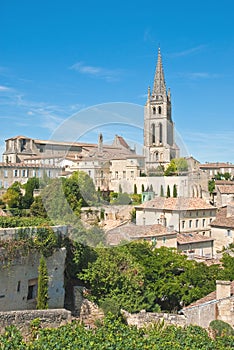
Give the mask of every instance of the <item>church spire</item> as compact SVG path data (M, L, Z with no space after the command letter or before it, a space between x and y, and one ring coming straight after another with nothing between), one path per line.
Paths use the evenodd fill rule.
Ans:
M166 86L165 81L163 68L161 55L160 48L158 50L158 57L156 69L154 80L153 94L156 95L162 95L166 94Z

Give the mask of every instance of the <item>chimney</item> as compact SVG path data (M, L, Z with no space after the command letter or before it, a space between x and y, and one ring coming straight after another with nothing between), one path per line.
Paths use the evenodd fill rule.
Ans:
M232 282L228 281L217 280L216 283L216 300L217 300L229 297L231 296L231 283Z

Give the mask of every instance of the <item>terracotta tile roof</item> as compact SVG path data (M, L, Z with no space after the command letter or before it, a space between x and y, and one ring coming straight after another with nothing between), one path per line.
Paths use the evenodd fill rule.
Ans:
M125 240L128 241L132 239L141 239L166 235L167 236L176 235L176 232L172 230L168 230L165 226L159 224L142 226L144 225L136 225L132 223L125 223L107 231L106 233L107 235L107 242L110 244L119 244L120 242Z
M177 243L181 245L184 244L190 243L194 243L210 241L214 241L214 239L209 237L204 236L195 232L191 232L193 233L182 233L178 234L177 239Z
M224 207L219 208L217 212L216 213L216 218L212 221L210 225L213 227L233 228L234 228L234 216L227 216L227 208L226 206Z
M234 194L234 187L231 183L231 185L217 185L216 187L218 191L222 194Z
M3 167L8 168L6 167L12 168L16 168L14 169L21 168L31 168L48 169L59 169L63 168L59 165L40 164L24 163L5 163L1 162L0 165L0 167Z
M173 198L157 197L153 199L142 204L138 206L135 207L141 209L147 208L162 209L171 211L172 210L189 210L210 209L217 209L203 199L201 198L189 198L183 197Z
M213 168L217 169L222 168L233 168L234 166L234 164L229 163L217 162L215 163L208 163L202 164L201 163L200 168Z
M216 300L216 290L212 292L206 296L198 300L193 303L192 303L183 309L187 309L201 305L211 301ZM234 281L232 281L231 284L231 295L233 295L234 293Z
M215 180L215 184L218 185L234 185L234 181L226 180Z

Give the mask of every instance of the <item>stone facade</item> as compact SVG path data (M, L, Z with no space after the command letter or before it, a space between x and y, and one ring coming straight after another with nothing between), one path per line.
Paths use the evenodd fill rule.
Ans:
M233 327L234 325L234 297L233 293L234 289L234 282L224 281L216 281L216 290L205 297L201 299L190 305L182 310L186 318L186 324L198 325L205 328L208 328L211 321L216 320L221 320L228 323Z
M37 164L15 163L0 163L0 187L7 188L11 186L15 181L25 184L30 178L35 177L42 179L45 175L49 178L56 178L61 174L62 168L58 165L51 165L47 164L41 165Z
M183 315L164 313L159 313L147 312L143 309L140 313L132 314L129 313L124 310L122 310L122 314L126 319L128 325L132 326L136 326L137 328L141 328L151 324L156 324L154 323L162 322L166 324L166 325L185 326L186 324L186 317Z
M145 106L144 119L144 154L146 158L146 171L148 172L153 169L155 169L160 165L165 165L169 164L171 159L179 157L179 149L174 140L174 124L171 117L171 98L170 89L167 93L160 50L159 48L158 53L158 60L154 80L154 84L152 94L148 88L148 98Z
M23 310L31 310L36 308L36 302L38 282L38 270L40 257L39 253L31 252L26 256L21 256L14 261L8 266L1 263L0 268L0 311ZM66 248L62 248L55 251L52 256L48 257L46 260L49 279L48 288L48 297L49 295L48 305L51 309L64 307L64 299L65 295L64 282L64 274L66 254Z
M67 310L63 309L51 309L49 310L32 310L16 311L12 311L4 312L0 311L0 331L4 332L4 328L7 326L14 325L24 333L28 333L30 329L31 322L35 319L40 319L40 327L45 328L56 328L67 323L71 321L71 312Z

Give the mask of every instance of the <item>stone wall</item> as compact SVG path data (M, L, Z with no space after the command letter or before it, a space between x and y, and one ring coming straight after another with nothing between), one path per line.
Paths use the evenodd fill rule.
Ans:
M183 312L186 317L187 321L187 325L196 325L200 326L204 328L208 328L211 321L216 319L216 301L211 301L213 302L208 302L195 307L187 308L183 309Z
M17 238L19 229L23 229L28 230L27 232L32 235L33 235L36 229L36 227L24 227L26 228L19 227L16 227L12 228L0 228L0 240L7 240ZM62 226L58 225L60 226L51 226L51 227L55 233L56 234L61 234L65 236L68 234L68 226Z
M39 252L31 252L26 256L22 256L19 260L14 262L9 266L0 266L0 311L21 310L31 310L36 308L36 304L38 276L38 271L40 256ZM49 280L48 287L48 292L49 298L48 302L49 308L64 308L64 302L65 291L64 286L64 274L66 254L66 248L61 248L54 251L53 255L46 259Z
M185 326L186 324L186 317L183 315L164 313L157 313L147 312L143 310L140 312L135 314L131 314L127 312L124 310L122 310L122 314L126 319L128 325L133 325L138 327L139 328L143 327L147 325L159 322L165 322L165 324L173 325L178 326Z
M71 312L65 309L52 309L48 310L30 310L18 311L0 312L0 329L2 333L6 326L14 325L22 331L24 332L29 330L30 324L34 319L40 319L40 326L44 328L47 327L54 328L67 323L71 321Z

